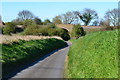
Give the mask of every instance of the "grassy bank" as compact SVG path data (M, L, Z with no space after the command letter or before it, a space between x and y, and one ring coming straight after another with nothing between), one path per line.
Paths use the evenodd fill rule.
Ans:
M36 40L26 41L21 40L17 42L14 42L10 44L2 44L2 56L3 72L3 76L4 76L9 73L12 72L13 72L20 68L21 67L22 67L34 61L48 53L49 53L54 50L64 47L67 44L64 41L53 38L49 38L51 39Z
M75 41L72 41L73 43L71 47L70 48L68 55L68 65L65 75L65 77L74 78L117 78L118 76L118 44L117 46L118 40L118 32L116 29L115 31L111 31L99 32L87 35L86 36Z

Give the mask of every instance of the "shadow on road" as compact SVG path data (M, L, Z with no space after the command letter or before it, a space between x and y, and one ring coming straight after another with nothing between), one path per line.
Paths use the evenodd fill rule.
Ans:
M68 44L66 46L59 49L55 50L51 52L46 55L45 55L42 57L41 57L37 60L32 63L25 66L16 71L11 73L6 76L3 77L2 80L7 80L13 77L18 73L25 69L29 68L30 67L43 60L53 54L61 49L65 48L71 45L71 43L69 42L65 42Z

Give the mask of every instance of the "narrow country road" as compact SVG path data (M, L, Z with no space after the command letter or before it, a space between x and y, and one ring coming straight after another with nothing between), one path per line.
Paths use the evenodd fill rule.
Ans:
M68 43L68 46L59 50L55 52L51 55L43 60L40 61L34 65L29 67L30 68L25 69L18 73L13 77L12 78L12 79L17 78L63 78L64 66L65 57L69 50L69 48L71 44L70 42L66 42Z

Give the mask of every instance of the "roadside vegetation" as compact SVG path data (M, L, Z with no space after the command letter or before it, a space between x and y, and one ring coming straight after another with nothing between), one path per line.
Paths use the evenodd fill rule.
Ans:
M15 71L24 66L31 63L36 60L45 55L53 51L54 50L61 48L67 45L66 44L63 40L56 39L54 38L50 38L50 39L37 40L33 40L27 41L21 40L18 42L14 42L10 44L1 44L2 46L2 71L3 71L2 75L4 76Z
M2 45L2 56L3 72L3 76L7 75L8 73L13 72L19 69L19 68L31 63L32 62L45 55L54 50L64 47L67 44L63 41L68 41L68 40L72 42L72 45L68 54L68 64L66 72L66 77L71 78L117 78L118 70L118 66L117 61L118 63L117 54L118 49L117 46L118 36L118 31L114 29L120 28L120 19L117 15L119 14L119 9L114 9L106 11L104 18L100 20L97 11L94 10L89 8L86 8L81 11L69 11L65 13L55 16L52 20L46 19L43 21L38 17L36 16L31 12L27 10L23 10L19 12L17 18L15 19L10 22L2 22L2 18L0 15L0 21L3 23L0 23L0 37L3 36L3 38L0 43L0 48ZM54 38L53 36L54 36L60 39L62 38L64 40L59 40ZM51 38L49 39L44 39L45 36Z
M11 36L7 35L0 35L1 39L0 44L9 44L13 42L18 42L20 40L30 41L31 40L38 40L43 39L54 38L62 40L62 38L57 36L42 36L28 35L17 35L15 34Z
M110 31L98 32L91 34L89 34L81 38L74 41L73 39L72 41L73 43L71 47L70 48L68 55L68 64L67 69L65 75L65 77L72 78L118 78L118 43L117 45L118 39L118 30L113 30L115 31Z
M71 35L71 36L74 40L75 37L76 39L82 36L85 36L86 34L86 33L82 27L78 24L76 26L75 24L72 30Z

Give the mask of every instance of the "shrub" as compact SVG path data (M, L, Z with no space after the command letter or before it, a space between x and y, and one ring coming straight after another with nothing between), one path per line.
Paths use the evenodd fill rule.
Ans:
M45 28L41 28L38 30L38 34L42 35L43 36L50 36L48 32L49 30L49 28L47 27L43 27Z
M24 31L25 32L23 32L20 34L27 35L38 35L38 33L39 27L36 25L30 25L26 27Z
M60 31L58 35L59 36L64 40L67 41L71 38L70 37L69 32L65 29L60 29Z
M18 27L15 28L15 33L18 33L23 31L23 29Z
M42 25L42 20L36 17L34 20L36 24L41 25Z
M59 28L54 29L48 28L47 31L48 31L48 35L51 36L60 36L63 40L68 41L70 38L69 32L67 30Z
M0 34L3 34L3 27L0 27Z
M26 28L30 26L35 26L37 24L33 21L35 20L28 19L26 20L24 20L23 23L23 27Z
M47 26L47 27L52 28L56 28L56 25L54 24L50 24L48 25Z
M43 25L46 25L51 24L51 21L48 19L46 19L43 23Z
M105 27L100 30L103 31L108 31L118 29L116 27L110 26L105 26Z
M3 33L6 34L10 35L10 33L15 33L16 24L12 22L7 22L9 23L6 23L5 27L3 29Z
M114 30L114 27L111 27L109 26L104 29L106 30Z
M83 28L78 24L76 26L75 24L72 30L71 36L74 38L78 38L85 35L86 34Z
M20 34L27 35L36 35L49 36L59 36L64 40L66 41L70 39L70 36L68 31L64 29L56 28L52 26L54 26L52 23L51 25L42 27L35 26L31 26L30 28L30 26L25 29L23 33Z

